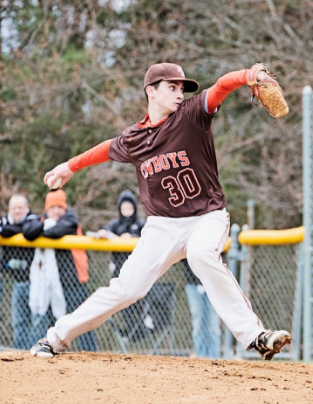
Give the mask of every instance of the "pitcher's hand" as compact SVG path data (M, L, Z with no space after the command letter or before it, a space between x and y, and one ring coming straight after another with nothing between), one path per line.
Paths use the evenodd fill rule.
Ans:
M48 183L54 184L57 179L60 178L62 179L61 185L60 183L59 188L62 188L64 185L74 174L70 169L68 163L66 162L57 166L52 170L46 173L44 178L43 180L46 185L49 178L51 178Z

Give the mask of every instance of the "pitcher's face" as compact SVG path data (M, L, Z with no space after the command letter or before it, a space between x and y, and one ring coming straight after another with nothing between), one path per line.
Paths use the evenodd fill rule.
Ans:
M158 87L153 89L150 96L149 104L154 108L160 111L164 115L169 115L176 111L184 99L184 92L183 94L184 87L184 83L179 81L169 82L165 81L161 81Z

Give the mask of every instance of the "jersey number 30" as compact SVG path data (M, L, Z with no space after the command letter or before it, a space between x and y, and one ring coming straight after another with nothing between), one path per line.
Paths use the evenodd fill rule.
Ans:
M183 204L186 198L188 199L192 199L199 195L201 191L200 185L194 172L191 168L186 168L178 173L177 177L169 176L165 177L161 182L163 189L168 189L171 196L168 199L172 206L177 207Z

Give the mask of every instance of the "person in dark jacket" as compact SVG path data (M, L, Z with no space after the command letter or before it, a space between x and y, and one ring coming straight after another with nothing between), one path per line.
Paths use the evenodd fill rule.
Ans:
M137 215L137 201L135 195L129 190L125 190L119 195L117 203L119 218L114 219L100 229L97 233L103 238L112 238L119 237L123 238L140 237L145 221L138 218ZM121 312L126 326L120 332L125 336L131 335L130 334L135 321L140 321L143 309L144 301L140 300L135 303ZM129 252L113 252L110 264L110 270L112 274L112 278L117 278L124 263L130 254ZM134 336L139 338L145 336L145 325L143 323ZM148 326L151 322L149 320Z
M29 335L31 320L31 314L28 302L29 298L29 276L30 266L34 256L34 248L14 247L4 246L2 252L1 264L0 269L1 277L4 276L4 287L6 284L6 280L13 279L13 285L11 301L11 310L13 334L13 347L20 349L28 349L32 345L29 340ZM4 238L9 238L21 232L24 224L29 218L34 217L29 207L28 199L23 195L19 194L14 194L9 201L9 207L7 216L0 218L0 235ZM3 288L3 294L4 292L6 288Z
M88 297L87 285L88 281L88 260L86 251L82 250L50 249L36 249L31 269L30 305L32 310L32 321L33 325L30 339L34 342L54 322L54 318L58 318L64 315L63 311L72 312ZM67 235L73 235L82 234L77 217L72 208L67 205L66 194L62 189L47 193L45 201L45 213L29 220L23 225L23 234L25 238L31 241L41 236L53 239L57 239ZM78 339L79 349L89 351L97 351L96 334L92 331L82 335Z
M98 231L100 237L106 238L123 237L121 238L140 237L141 231L146 221L137 218L137 201L135 195L129 190L125 190L119 195L117 203L119 218L114 219L104 226ZM113 277L118 277L122 266L130 254L127 252L113 252L111 266L111 270Z

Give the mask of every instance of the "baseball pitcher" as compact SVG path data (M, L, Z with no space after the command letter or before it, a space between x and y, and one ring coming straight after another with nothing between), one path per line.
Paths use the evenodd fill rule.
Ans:
M186 78L181 67L170 63L153 64L146 73L143 86L148 102L147 116L124 130L120 136L110 139L56 167L45 175L44 182L52 188L54 183L62 179L61 187L79 170L89 166L113 160L123 163L130 163L135 165L142 205L148 217L138 244L122 268L119 277L112 280L109 286L97 289L83 304L72 313L61 318L31 350L33 356L53 356L68 347L76 337L101 325L116 312L125 308L146 295L154 283L175 263L186 258L193 272L200 280L214 308L222 320L246 349L255 349L264 360L271 360L286 343L291 343L291 335L285 330L276 331L264 329L262 323L253 311L250 302L243 294L236 280L220 258L229 234L230 218L226 208L226 199L218 178L217 162L212 133L212 121L223 101L233 90L245 85L250 86L253 95L260 99L261 104L275 117L282 117L289 111L280 86L264 65L256 64L250 69L231 72L219 78L213 86L184 101L184 93L196 92L200 85L194 80Z

